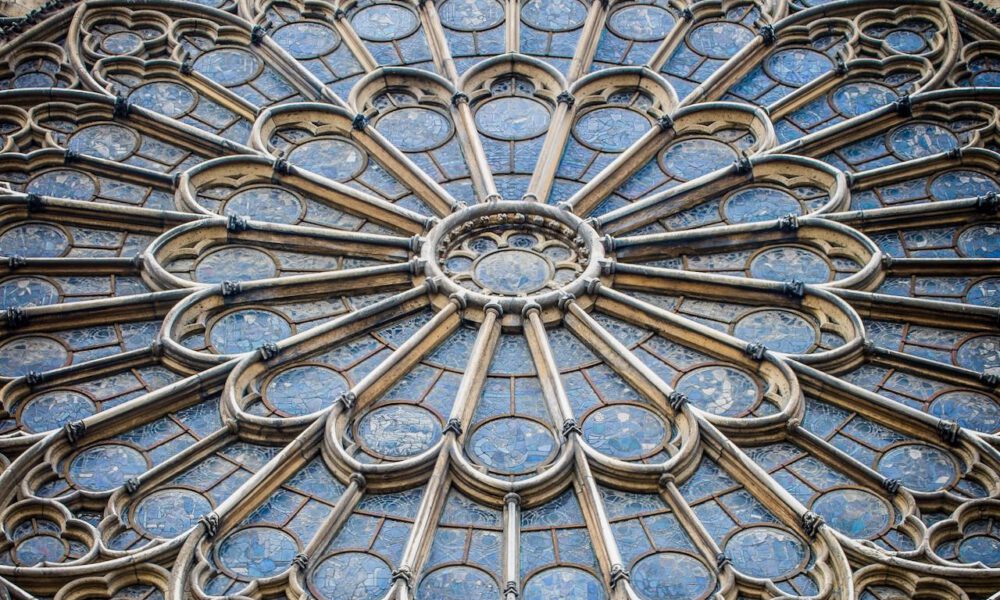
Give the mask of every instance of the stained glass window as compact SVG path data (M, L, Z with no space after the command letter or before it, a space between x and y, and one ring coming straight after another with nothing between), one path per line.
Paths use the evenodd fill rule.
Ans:
M322 600L905 600L988 600L1000 590L1000 91L1000 14L976 2L839 0L365 0L327 3L292 0L88 0L49 4L0 32L0 600L315 598Z

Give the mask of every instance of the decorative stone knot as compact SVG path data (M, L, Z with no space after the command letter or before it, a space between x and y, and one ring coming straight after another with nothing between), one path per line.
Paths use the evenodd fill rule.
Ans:
M76 421L68 422L63 427L66 439L71 445L75 445L84 435L86 431L86 425L81 419Z
M689 403L689 398L681 392L675 390L668 395L667 398L668 403L675 412L681 411L685 405Z
M279 346L273 342L269 342L259 347L259 353L261 358L266 361L271 359L278 355L280 351Z
M957 422L949 420L942 420L937 423L937 432L942 439L948 443L953 445L957 443L961 429L960 425Z
M214 512L210 512L200 518L198 522L203 525L207 537L211 539L215 537L219 530L220 524L220 518L218 514Z
M814 512L808 511L801 516L801 523L804 531L810 539L814 539L818 533L824 522L823 518Z
M762 361L767 351L767 347L758 342L754 342L746 345L745 353L756 361Z

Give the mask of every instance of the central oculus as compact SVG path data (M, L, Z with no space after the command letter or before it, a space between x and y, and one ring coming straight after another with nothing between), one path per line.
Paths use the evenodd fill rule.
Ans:
M435 225L425 242L422 259L427 260L425 274L445 296L460 294L471 304L483 306L492 302L498 303L507 311L517 311L532 302L543 307L555 305L569 294L580 296L586 292L586 280L600 276L599 260L604 257L602 245L594 229L569 211L537 202L523 201L498 201L462 208Z

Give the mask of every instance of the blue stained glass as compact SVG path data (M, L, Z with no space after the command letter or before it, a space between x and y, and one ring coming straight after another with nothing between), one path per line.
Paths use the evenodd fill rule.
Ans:
M643 558L631 569L631 581L634 589L644 600L697 600L704 597L714 586L714 575L702 562L689 555L676 552L662 552Z
M470 453L481 464L504 472L517 473L530 472L548 460L557 448L556 442L549 430L541 424L524 418L511 417L490 421L478 428L473 434L469 442Z
M755 257L750 263L750 273L752 277L775 281L791 281L796 279L805 283L824 283L830 280L832 273L830 267L823 257L811 250L797 247L779 247L766 250Z
M64 346L52 338L37 336L28 336L14 339L0 346L0 376L7 377L15 377L25 375L31 372L39 373L57 368L65 365L69 359L69 354Z
M727 540L725 547L726 554L731 558L733 566L738 570L750 576L765 578L779 578L792 574L805 563L808 553L804 543L795 535L785 530L770 526L756 526L740 530Z
M558 567L543 571L530 578L524 588L524 600L604 600L607 596L600 581L589 573L580 569L568 567Z
M973 563L980 562L989 567L994 568L1000 566L1000 530L994 525L991 531L989 520L979 520L967 525L966 530L972 529L984 532L977 535L972 535L961 541L958 547L958 558L965 563Z
M1000 336L987 336L974 337L962 343L956 353L956 361L958 365L982 373L994 373L1000 370Z
M251 248L239 247L225 247L210 253L200 260L195 269L195 279L200 282L213 284L225 281L246 281L276 277L277 269L273 259L265 252Z
M42 174L31 180L26 187L26 192L46 196L50 196L84 201L89 200L96 194L97 188L96 184L92 178L81 172L69 169L53 169Z
M888 139L889 148L904 160L911 160L948 151L959 146L958 138L950 131L944 127L931 123L911 123L902 126L889 134Z
M400 404L379 407L365 415L361 420L357 429L357 439L375 453L392 458L402 458L415 455L430 448L440 439L441 429L437 418L427 410L418 406Z
M447 0L438 7L438 12L442 24L449 28L464 31L484 31L499 25L505 16L503 4L495 0Z
M802 213L800 204L791 194L778 189L766 187L752 187L737 191L726 200L724 210L727 220L732 223L748 223L764 221L774 219L791 214L798 215Z
M600 409L589 415L583 423L583 432L585 440L597 450L609 456L626 460L637 459L649 455L661 447L667 434L667 429L662 420L653 412L640 407L627 405L616 405Z
M433 109L419 107L404 107L385 114L377 121L376 128L393 144L404 152L413 152L424 151L439 147L447 141L452 136L452 127L450 119Z
M256 77L263 67L262 60L249 51L239 48L219 48L201 55L194 61L194 70L204 75L218 84L228 87L237 86L247 82Z
M506 249L485 256L476 263L473 272L478 283L483 287L496 293L511 295L515 295L533 292L539 290L551 279L553 272L552 265L543 257L533 252L516 249Z
M674 17L666 10L656 5L636 5L626 7L613 13L608 21L610 29L625 39L640 41L657 41L662 39L674 24Z
M141 500L136 507L133 518L134 524L150 535L162 538L172 538L193 527L201 516L211 511L211 505L203 495L187 489L178 488L157 491Z
M325 24L310 22L300 22L286 25L276 30L272 35L272 39L296 59L308 59L322 56L333 50L340 43L340 37L335 31Z
M358 35L364 39L371 41L382 42L403 39L419 28L419 20L412 10L400 5L385 3L366 7L357 12L351 19L351 24Z
M338 373L326 367L307 365L282 371L267 383L264 393L265 400L280 411L293 416L306 415L330 406L340 393L348 391L350 386L346 379Z
M958 477L959 469L954 459L943 450L921 443L911 443L893 447L880 458L877 467L878 471L887 477L897 479L906 487L919 492L931 492L946 488Z
M961 426L977 431L992 433L1000 430L1000 405L990 396L979 392L967 390L960 390L944 393L939 396L930 404L928 412L933 415L942 419L957 421Z
M65 233L55 226L39 223L27 223L10 228L0 235L0 255L9 257L14 256L21 256L27 258L42 258L59 257L66 253L70 243Z
M111 490L123 484L128 479L142 474L148 467L146 458L137 450L129 446L112 443L103 443L86 449L73 458L68 467L69 476L81 489L99 492Z
M548 128L550 116L549 111L541 102L528 98L513 96L507 96L494 99L487 102L478 108L475 115L476 124L479 130L489 136L504 140L522 140L535 137L545 132Z
M896 51L911 54L921 52L927 45L925 40L922 36L915 32L903 29L898 29L887 34L884 38L885 42Z
M521 17L524 22L537 29L552 31L565 31L575 29L583 25L587 15L586 6L578 0L529 0L521 10Z
M963 256L974 258L1000 258L1000 224L988 223L975 225L963 231L960 235L958 241L958 246Z
M134 53L143 47L144 43L143 38L138 34L131 32L122 31L111 34L104 39L101 44L101 49L106 53L112 55L121 55Z
M697 52L710 58L721 59L730 58L753 39L755 35L750 29L737 23L720 21L705 24L697 27L689 34L688 39L689 43Z
M681 180L691 180L732 164L737 158L737 154L731 147L724 143L716 140L704 138L693 138L672 143L661 155L661 162L664 170L668 173Z
M310 588L318 597L328 600L377 600L383 597L390 587L392 570L385 561L371 554L358 552L347 552L329 557L320 563L310 577Z
M276 342L291 335L291 327L285 320L273 312L257 309L244 309L227 314L221 318L211 327L208 337L214 348L221 354L238 354L252 351L267 343Z
M686 374L677 382L676 389L687 396L693 405L710 413L722 416L738 416L751 409L757 402L761 390L751 375L735 368L722 366L708 366L696 369Z
M842 85L834 92L832 97L833 103L842 114L849 117L857 116L889 104L897 99L897 94L890 88L880 84L869 82L855 82Z
M33 566L43 562L56 563L61 562L67 555L66 545L57 536L41 534L29 537L18 542L14 549L14 555L18 563L25 566Z
M782 353L797 354L809 352L817 342L817 331L811 323L801 316L789 310L770 309L752 312L736 321L733 333L737 337L749 342L758 342L764 344L768 349Z
M140 139L138 135L130 129L119 125L95 125L77 131L70 139L67 145L67 149L81 154L114 161L122 160L128 157L139 147Z
M887 503L870 492L852 488L832 490L817 498L812 507L815 512L824 518L828 525L842 533L856 539L872 539L879 535L891 524L892 516L891 509Z
M994 179L980 172L965 170L949 170L935 177L930 184L930 192L934 199L941 200L949 200L981 196L993 192L1000 191L1000 187Z
M16 307L25 308L33 306L41 306L56 303L59 299L59 292L55 286L43 279L32 277L15 277L0 283L0 309ZM85 286L96 279L74 279L65 282L72 293L73 284L79 283Z
M481 570L466 566L454 566L440 569L429 574L421 582L418 588L416 596L417 600L495 600L499 595L499 588L491 576Z
M198 96L186 86L172 82L152 82L135 89L128 97L135 105L152 110L172 118L182 117L198 103Z
M295 165L335 181L346 181L360 174L366 164L366 157L357 147L347 141L335 139L316 139L302 144L294 148L288 155L288 160ZM281 214L286 214L288 210L283 208ZM285 194L290 195L286 190Z
M824 73L833 69L833 61L825 55L814 50L799 48L793 48L780 51L768 58L765 64L767 69L779 82L796 87L806 84Z
M93 401L82 394L69 390L53 390L41 394L29 400L21 411L20 420L23 426L29 431L39 433L60 427L66 423L82 419L96 413L97 409Z
M242 216L266 222L289 224L294 224L299 220L303 210L303 204L297 196L280 188L269 186L262 186L244 190L232 195L225 205L223 214L227 216Z
M591 111L583 115L577 122L574 129L575 136L582 142L599 150L607 152L621 152L625 150L643 135L650 127L648 119L636 111L617 107L606 107Z
M268 527L249 527L234 532L221 542L218 548L218 561L224 569L242 578L261 578L273 576L286 570L299 550L297 542L284 531Z

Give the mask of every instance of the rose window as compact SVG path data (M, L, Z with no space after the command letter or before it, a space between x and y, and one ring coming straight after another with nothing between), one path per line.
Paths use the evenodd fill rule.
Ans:
M991 600L1000 588L1000 14L975 1L681 0L367 0L305 3L294 0L85 0L49 4L0 29L0 599L643 600L859 599Z

